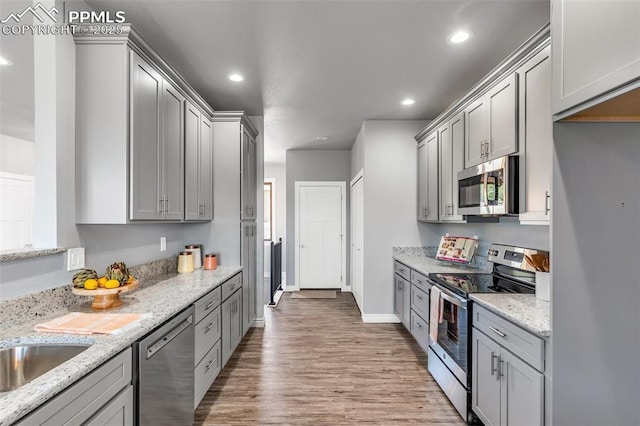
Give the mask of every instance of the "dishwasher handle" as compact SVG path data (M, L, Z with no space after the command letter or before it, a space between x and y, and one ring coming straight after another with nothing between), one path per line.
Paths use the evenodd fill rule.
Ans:
M150 359L154 355L192 325L193 323L193 315L189 315L189 317L187 318L171 330L158 339L155 343L147 347L146 354L146 359Z

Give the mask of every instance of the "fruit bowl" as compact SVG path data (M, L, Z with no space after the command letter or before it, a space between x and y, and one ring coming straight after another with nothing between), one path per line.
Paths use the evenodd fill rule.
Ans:
M91 305L92 309L99 310L114 308L122 305L122 302L119 297L119 294L135 290L139 285L139 280L135 279L130 283L113 289L100 288L89 290L88 289L72 287L72 291L74 294L86 296L95 296Z

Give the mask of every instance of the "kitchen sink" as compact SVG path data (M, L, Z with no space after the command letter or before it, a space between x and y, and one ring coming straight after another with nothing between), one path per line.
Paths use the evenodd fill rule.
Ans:
M5 392L14 390L36 378L75 356L87 349L91 345L81 344L59 344L26 344L0 349L0 392Z

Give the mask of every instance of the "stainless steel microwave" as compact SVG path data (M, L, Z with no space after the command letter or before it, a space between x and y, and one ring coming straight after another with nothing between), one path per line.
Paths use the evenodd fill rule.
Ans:
M464 170L458 173L459 203L459 213L465 215L476 215L487 216L517 214L519 198L518 193L518 156L504 156Z

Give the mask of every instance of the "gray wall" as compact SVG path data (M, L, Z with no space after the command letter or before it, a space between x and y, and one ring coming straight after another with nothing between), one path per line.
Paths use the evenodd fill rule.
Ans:
M365 125L367 121L363 122L358 134L351 148L351 177L353 178L359 171L364 169L364 143L366 132Z
M286 273L288 286L296 285L295 279L295 181L337 181L346 182L348 188L350 179L350 170L351 164L350 151L346 150L287 150L286 155L286 208L287 226L286 230L287 240L287 264ZM347 264L345 274L348 282L349 260L349 229L348 225L349 211L349 192L347 188L346 194L347 210L347 223L345 229L347 238L346 247Z
M32 142L16 138L6 135L0 134L0 172L12 173L33 176L35 175L35 144Z
M283 253L282 263L283 271L286 271L286 239L287 234L286 229L287 220L286 209L286 168L284 163L265 163L265 179L270 178L275 179L275 198L274 202L275 230L273 237L276 242L279 237L283 239L282 253ZM268 242L265 242L264 269L265 277L270 276L270 247ZM286 282L286 273L283 276L283 282Z
M416 218L417 170L416 150L417 146L414 136L426 125L427 121L391 121L369 120L364 122L355 144L355 156L361 159L352 163L353 175L359 171L359 161L363 161L364 177L364 244L363 315L393 315L393 291L392 246L419 246L420 242Z
M552 376L553 426L578 425L640 425L640 124L611 124L563 123L554 125L555 150L552 207Z

